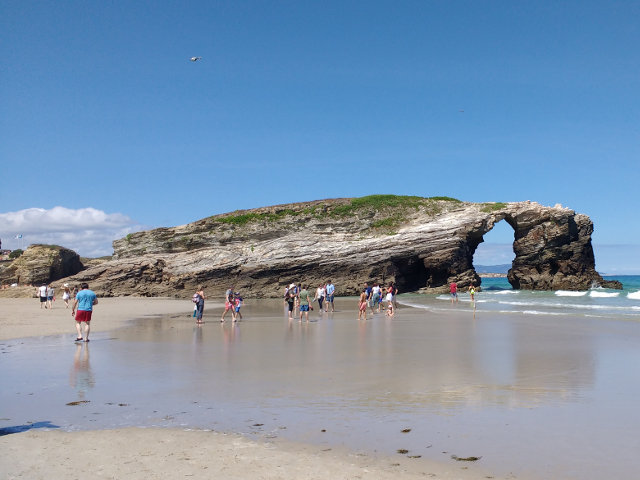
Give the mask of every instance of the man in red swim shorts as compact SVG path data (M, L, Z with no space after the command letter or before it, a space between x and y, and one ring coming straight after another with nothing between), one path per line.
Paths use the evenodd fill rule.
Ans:
M225 297L225 309L223 313L221 318L221 322L225 322L225 317L228 311L231 311L232 318L234 322L236 321L235 308L235 302L234 297L233 286L226 290Z
M85 333L84 338L84 342L89 342L90 323L92 314L93 306L99 303L96 294L90 290L87 283L81 284L81 289L77 294L72 309L72 316L75 316L77 333L77 337L74 342L79 342L83 341L81 325L84 322L84 329Z

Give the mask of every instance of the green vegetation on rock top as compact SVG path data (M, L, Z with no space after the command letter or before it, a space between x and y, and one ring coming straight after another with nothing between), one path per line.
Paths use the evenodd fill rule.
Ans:
M222 217L214 217L214 220L218 222L239 225L244 225L252 221L264 220L265 221L273 221L278 220L286 216L294 216L305 212L301 212L290 209L286 209L273 213L260 213L252 212L235 215L230 215Z
M500 210L506 207L508 203L500 202L489 202L483 204L483 208L481 210L486 213L489 213Z
M329 202L321 208L314 206L298 210L289 208L272 212L250 212L210 217L211 220L216 222L237 225L244 225L256 221L276 221L287 216L310 215L316 218L346 216L362 211L383 211L391 209L395 211L393 222L384 219L373 227L397 225L401 220L401 213L410 208L416 210L423 206L431 214L439 213L438 202L445 202L457 204L462 203L459 199L448 197L433 197L427 198L415 196L381 195L371 195L351 199L346 202L335 203Z
M443 208L442 202L457 204L462 203L460 200L448 197L431 197L427 198L415 196L377 195L368 196L351 199L347 204L339 205L331 209L328 214L334 216L345 216L355 214L361 211L376 211L382 216L370 225L373 229L384 228L390 228L400 225L405 220L408 210L412 210L416 211L422 208L429 214L434 215L442 212Z

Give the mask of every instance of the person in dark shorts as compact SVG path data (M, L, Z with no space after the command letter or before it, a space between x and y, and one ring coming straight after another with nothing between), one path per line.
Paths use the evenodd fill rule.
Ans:
M287 301L288 307L288 316L289 320L293 320L293 314L295 305L296 297L296 288L295 284L291 284L289 287L285 296L285 300Z
M300 312L300 322L302 322L302 318L304 313L307 322L309 322L309 311L311 307L310 303L311 303L310 295L308 291L308 285L304 285L301 289L298 296L299 300Z
M329 305L331 305L331 311L334 312L334 299L335 287L329 279L326 286L326 294L325 311L328 311Z
M40 308L47 308L47 286L48 285L44 284L37 289L39 298L40 300Z

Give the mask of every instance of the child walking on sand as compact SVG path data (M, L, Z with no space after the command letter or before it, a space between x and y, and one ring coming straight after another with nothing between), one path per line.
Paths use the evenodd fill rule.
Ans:
M386 290L386 295L385 299L387 302L387 307L386 316L393 316L394 314L394 306L393 302L394 298L394 290L392 285L389 285Z
M358 306L359 311L358 312L358 320L366 320L367 308L367 294L366 289L361 292L359 301Z
M64 286L63 300L65 304L65 308L69 308L69 301L71 297L71 291L68 283L65 283Z
M241 319L243 318L241 313L240 310L243 304L243 299L240 295L240 294L236 292L235 295L235 310L236 318L234 318L234 322L237 321L238 317Z

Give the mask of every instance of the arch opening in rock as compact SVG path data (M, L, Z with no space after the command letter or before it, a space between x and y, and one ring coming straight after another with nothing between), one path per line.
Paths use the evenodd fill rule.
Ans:
M506 277L513 264L515 256L513 244L515 240L515 229L505 220L500 220L482 236L473 254L473 267L476 273L481 276L502 276Z

